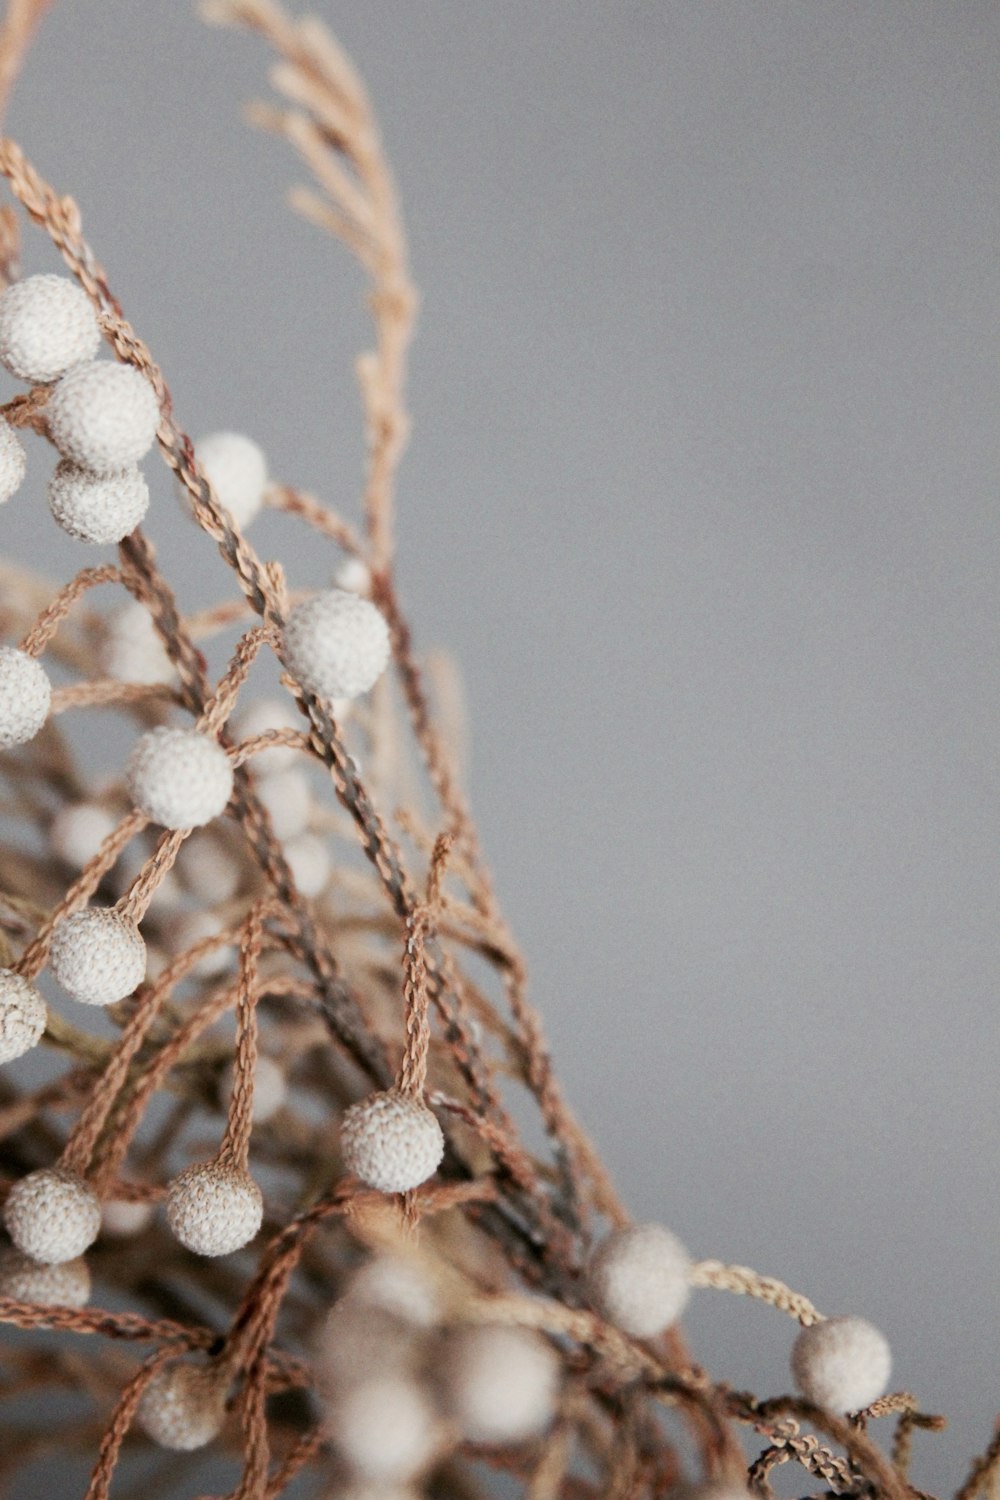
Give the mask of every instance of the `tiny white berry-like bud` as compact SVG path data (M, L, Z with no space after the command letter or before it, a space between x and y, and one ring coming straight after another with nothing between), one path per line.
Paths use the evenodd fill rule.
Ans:
M405 1377L417 1374L425 1351L419 1329L381 1308L356 1299L349 1294L337 1302L322 1328L316 1352L316 1366L320 1392L326 1402L331 1404L343 1392L365 1381L389 1375Z
M891 1372L891 1352L887 1339L871 1324L858 1316L843 1316L823 1320L803 1329L793 1345L791 1363L793 1378L806 1399L834 1413L843 1414L864 1409L885 1392Z
M255 1070L251 1117L253 1124L263 1124L270 1120L284 1104L287 1097L287 1080L281 1065L272 1058L264 1054L258 1054ZM233 1086L233 1076L230 1070L223 1077L219 1092L220 1102L223 1108L228 1108Z
M9 1062L25 1054L37 1045L45 1029L47 1014L45 1002L37 988L19 974L7 968L0 968L0 1063Z
M95 804L82 803L61 807L53 820L50 830L50 844L55 855L73 869L80 870L96 855L103 842L116 828L115 820L107 810Z
M171 682L175 677L174 667L148 610L139 601L133 601L108 615L98 650L99 661L104 672L117 680L147 684Z
M62 529L75 538L93 544L117 543L130 534L145 516L149 503L149 491L144 477L138 467L132 466L110 474L95 474L64 459L57 467L49 486L48 497L53 517Z
M398 1254L384 1253L372 1256L353 1276L346 1295L352 1303L368 1308L377 1308L404 1322L421 1329L433 1328L440 1316L440 1299L432 1281L415 1260Z
M46 1264L59 1264L73 1260L84 1253L97 1237L101 1216L100 1204L93 1190L76 1174L57 1167L37 1170L16 1182L9 1191L3 1210L4 1225L16 1248L33 1260Z
M326 843L318 836L305 831L284 843L283 851L292 873L295 883L302 895L311 898L318 896L326 887L331 871L330 855Z
M89 1299L91 1290L91 1277L86 1261L80 1258L53 1265L40 1264L13 1247L6 1247L0 1254L0 1296L20 1302L77 1308L85 1306Z
M161 726L144 734L135 745L125 770L130 794L137 808L154 822L170 829L186 829L202 826L223 812L232 794L234 770L225 751L216 739L197 730Z
M242 529L249 525L261 508L268 479L266 458L260 447L250 438L238 433L223 431L202 437L194 445L195 457L220 502L230 513L237 526Z
M304 722L287 700L266 698L249 703L234 716L233 725L235 737L242 741L273 731L305 728ZM291 746L278 745L257 751L250 763L256 772L268 775L291 768L301 757L301 753Z
M256 790L258 798L269 814L275 836L281 840L293 839L307 827L313 808L312 790L307 775L301 768L294 768L267 775L258 780Z
M194 833L186 840L179 854L175 867L186 888L200 900L214 905L227 902L237 893L241 880L241 869L239 861L227 846L211 832Z
M63 457L96 474L110 474L138 463L151 448L159 423L159 407L151 383L137 370L126 364L95 361L73 367L54 387L46 411L50 436Z
M556 1353L543 1337L531 1330L501 1325L465 1327L447 1339L441 1370L446 1405L467 1441L486 1443L517 1443L542 1431L553 1417L558 1392L560 1363Z
M345 1111L341 1127L341 1143L345 1167L366 1184L386 1193L404 1192L416 1188L434 1174L444 1154L444 1136L436 1117L422 1101L393 1089L372 1095Z
M94 309L85 292L73 281L63 276L42 274L13 283L0 298L0 361L17 378L37 384L47 383L57 379L72 366L92 358L100 344L100 331Z
M101 1234L115 1238L127 1238L141 1233L152 1220L154 1210L152 1203L148 1201L117 1199L109 1199L102 1204Z
M140 1400L136 1415L138 1423L146 1435L162 1447L178 1451L191 1451L205 1446L217 1436L224 1422L228 1377L217 1368L209 1365L178 1361L161 1367L150 1380Z
M359 1476L370 1482L397 1482L407 1480L419 1473L433 1456L437 1436L434 1410L419 1386L410 1378L394 1374L384 1374L364 1380L338 1394L329 1409L329 1429L340 1454Z
M26 471L27 459L24 447L12 426L4 419L0 418L0 504L7 502L21 485Z
M7 748L30 741L39 731L47 719L51 703L51 685L45 671L37 660L15 647L0 645L0 748Z
M333 583L337 588L360 595L367 595L371 587L371 573L369 567L360 558L352 556L344 559L336 568L333 575Z
M655 1223L627 1228L613 1233L600 1244L592 1257L588 1270L588 1287L590 1299L596 1310L621 1331L639 1338L654 1337L677 1321L686 1306L690 1293L690 1257L680 1241L666 1229Z
M345 590L334 589L317 594L297 605L290 613L284 630L284 646L289 669L301 684L322 699L353 698L368 691L382 674L389 660L390 642L388 627L382 615L371 602Z
M200 1255L211 1257L232 1253L249 1243L259 1231L263 1217L263 1203L260 1189L247 1172L214 1161L193 1164L180 1173L169 1185L166 1203L167 1219L172 1232L185 1247Z
M91 907L66 918L56 924L48 960L56 978L72 997L85 1004L110 1005L132 994L145 977L146 961L145 944L136 924L112 908Z

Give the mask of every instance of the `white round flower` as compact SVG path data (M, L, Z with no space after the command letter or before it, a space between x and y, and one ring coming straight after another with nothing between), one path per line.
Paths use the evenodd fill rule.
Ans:
M415 1382L403 1376L387 1374L367 1379L341 1392L329 1408L329 1425L331 1434L342 1456L361 1478L377 1482L395 1482L407 1480L420 1472L432 1457L436 1442L435 1414L427 1398Z
M328 882L332 866L329 852L325 841L318 836L304 831L286 842L283 847L283 852L288 863L295 883L302 895L312 899L321 894Z
M152 1220L154 1210L151 1201L117 1199L111 1198L102 1204L101 1233L111 1238L129 1238L142 1232Z
M165 933L172 955L186 952L200 942L217 936L224 931L226 924L211 910L200 909L181 913L171 920ZM226 944L208 950L196 963L191 971L197 978L214 978L228 970L233 961L235 951L232 945Z
M0 417L0 504L7 502L19 488L24 479L27 463L27 455L24 447L11 424Z
M97 853L105 839L113 832L116 826L115 820L106 809L95 804L82 803L61 807L53 820L50 830L50 844L57 857L73 869L82 870Z
M313 810L313 798L309 778L303 769L293 768L258 778L256 786L257 796L269 815L275 835L279 840L289 840L303 832L307 826Z
M355 697L369 690L381 675L389 661L390 643L388 627L382 615L371 602L345 590L334 589L317 594L297 605L290 613L284 630L284 648L289 669L302 685L324 700Z
M133 749L125 771L129 792L137 808L153 821L169 829L187 829L202 826L223 812L233 792L233 769L226 752L215 738L194 729L158 727L143 735Z
M240 864L232 851L213 832L197 832L187 839L179 853L175 867L186 888L199 900L216 905L229 901L236 893L240 886L242 875Z
M43 668L37 660L15 647L0 645L0 748L7 748L30 741L39 731L47 719L51 703L51 685Z
M797 1338L792 1351L791 1364L794 1381L807 1399L832 1412L840 1414L863 1410L886 1391L891 1371L891 1351L887 1341L880 1331L860 1316L843 1316L823 1320L803 1329Z
M175 1177L168 1187L166 1205L167 1218L171 1231L185 1247L200 1255L211 1257L232 1253L249 1243L259 1231L263 1217L263 1202L259 1187L247 1173L214 1161L193 1164Z
M104 632L98 648L98 654L102 670L115 680L149 684L172 682L175 676L174 667L147 608L136 599L109 615L104 622Z
M97 1237L101 1216L100 1203L93 1191L78 1175L57 1167L37 1170L16 1182L10 1190L3 1209L4 1224L16 1248L33 1260L46 1264L58 1264L73 1260L84 1253Z
M287 1097L287 1080L284 1070L278 1062L265 1054L258 1054L255 1071L251 1116L253 1124L263 1124L270 1120L284 1104ZM233 1084L233 1071L227 1071L220 1081L219 1096L222 1107L228 1110Z
M225 1417L227 1377L219 1368L209 1365L178 1361L164 1365L154 1374L142 1395L136 1414L138 1424L148 1437L164 1448L179 1451L192 1451L205 1446L219 1434Z
M370 592L372 579L369 567L359 557L351 556L344 559L335 569L332 581L336 588L364 596Z
M544 1430L554 1415L559 1386L560 1362L549 1342L532 1330L500 1325L461 1328L447 1340L442 1368L446 1406L468 1442L504 1444L520 1442Z
M0 1254L0 1296L25 1303L76 1308L84 1307L89 1300L91 1289L91 1276L86 1262L82 1257L58 1264L42 1264L30 1258L14 1247L6 1247Z
M445 1146L443 1133L435 1116L423 1102L393 1089L372 1095L345 1111L341 1127L341 1145L346 1169L367 1184L387 1194L413 1190L432 1176L441 1162Z
M422 1329L433 1328L440 1316L440 1298L432 1281L415 1260L399 1254L382 1253L374 1255L356 1271L350 1282L346 1296L354 1303L367 1308L377 1308L404 1322Z
M260 447L250 438L238 433L223 431L202 437L194 445L195 457L220 502L230 513L237 526L242 529L249 525L261 508L268 481L266 457Z
M17 378L37 384L47 383L57 379L72 366L92 358L100 345L100 332L95 311L87 295L77 283L64 276L42 274L13 283L0 298L0 361Z
M92 907L65 918L56 925L49 955L50 966L57 980L69 994L82 1003L104 1006L113 1004L131 994L144 979L146 966L145 943L136 925L113 908Z
M108 474L95 474L64 459L57 467L49 486L48 497L53 517L62 529L75 538L91 544L117 543L132 532L145 516L149 503L149 492L144 476L136 465Z
M155 392L147 379L130 365L96 361L75 366L56 383L46 410L49 434L63 457L96 474L110 474L135 464L146 455L156 436L160 415Z
M264 698L249 703L238 711L233 720L234 736L240 740L247 740L272 731L281 730L301 730L307 726L287 699ZM278 745L257 751L250 763L258 773L268 775L289 769L301 759L301 752L288 745Z
M36 1046L44 1032L47 1016L45 1001L36 987L21 975L7 968L0 968L0 1063L10 1062L23 1055Z
M321 1329L316 1351L316 1369L320 1394L328 1404L334 1402L341 1393L369 1380L388 1375L406 1377L418 1374L425 1352L421 1330L384 1309L347 1294L336 1303Z
M689 1273L691 1261L686 1250L677 1238L662 1226L647 1224L615 1231L601 1243L591 1258L587 1276L590 1300L598 1312L622 1331L635 1337L646 1338L654 1337L677 1321L686 1306L690 1293Z

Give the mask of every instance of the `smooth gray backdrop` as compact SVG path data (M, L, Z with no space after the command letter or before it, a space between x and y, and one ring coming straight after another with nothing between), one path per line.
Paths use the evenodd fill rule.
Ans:
M637 1214L662 1219L693 1249L781 1275L827 1310L865 1313L891 1336L898 1384L954 1418L949 1435L917 1438L919 1484L947 1491L990 1433L999 1402L996 633L998 7L994 0L635 0L600 3L320 0L370 84L401 187L424 306L413 365L414 440L400 479L400 580L421 643L455 648L465 668L474 729L472 792L504 901L527 952L561 1072ZM263 91L267 53L255 40L200 28L186 4L165 0L62 0L44 28L9 121L44 173L83 203L86 229L130 315L164 366L188 429L246 428L266 446L275 473L352 507L362 466L352 359L366 334L359 278L341 251L283 209L283 190L301 175L285 147L242 126L239 103ZM699 1356L736 1386L783 1390L793 1327L774 1312L703 1292L688 1320ZM167 489L150 529L194 600L223 578L209 546L178 519ZM38 495L3 512L3 545L66 574L80 558L44 515ZM293 581L323 576L304 538L299 558L283 549ZM34 235L28 268L54 264Z

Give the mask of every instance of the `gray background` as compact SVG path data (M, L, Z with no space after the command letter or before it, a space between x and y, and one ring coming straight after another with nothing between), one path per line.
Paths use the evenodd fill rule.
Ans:
M471 789L504 901L526 948L562 1075L637 1213L668 1222L692 1248L784 1276L830 1312L861 1311L892 1337L898 1383L955 1418L949 1435L918 1439L918 1483L949 1490L990 1432L999 1397L997 1268L996 603L997 68L1000 13L994 0L689 0L485 5L323 0L321 8L368 78L403 192L424 316L413 362L414 441L401 475L400 580L420 641L456 648L466 672L475 738ZM285 148L242 127L237 106L261 90L267 55L253 40L200 28L184 4L65 0L47 23L11 112L11 126L45 174L83 202L86 229L130 314L164 366L188 428L245 427L266 446L275 473L352 507L362 467L352 360L365 335L358 277L339 250L285 212L281 194L298 172ZM703 1292L689 1318L698 1353L720 1377L765 1391L783 1390L792 1326L767 1310ZM192 600L223 580L209 545L180 523L167 490L151 529L174 572L183 560ZM38 503L7 508L3 545L66 575L80 556L42 517ZM293 582L316 576L316 564L280 534ZM29 268L51 264L34 235Z

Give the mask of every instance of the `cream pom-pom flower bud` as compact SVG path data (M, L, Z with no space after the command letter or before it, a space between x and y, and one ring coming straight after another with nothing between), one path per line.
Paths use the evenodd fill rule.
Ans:
M144 476L135 465L107 474L95 474L64 459L57 467L50 482L48 496L51 512L58 525L72 537L93 544L117 543L130 534L145 516L149 503L149 492Z
M130 1200L118 1198L111 1198L102 1203L101 1224L101 1234L113 1238L130 1238L142 1232L151 1222L154 1212L153 1204L146 1200Z
M203 826L223 812L232 794L233 772L230 760L217 739L198 730L160 726L149 731L136 742L127 764L126 776L129 792L136 807L154 822L169 829L181 830Z
M313 811L313 795L308 776L302 768L293 767L260 778L256 786L257 796L269 815L275 836L281 841L296 837L306 829Z
M103 842L115 829L115 820L105 808L88 802L62 806L54 817L50 830L50 845L56 856L73 869L80 870L96 855Z
M186 1361L178 1361L164 1365L153 1375L141 1397L136 1415L140 1429L162 1448L179 1451L192 1451L207 1445L219 1434L225 1418L225 1406L229 1380L229 1373L217 1366Z
M834 1413L841 1414L863 1410L885 1392L891 1373L891 1350L883 1334L863 1318L856 1316L842 1316L822 1320L803 1329L794 1343L791 1359L792 1374L797 1386L807 1399Z
M284 1106L288 1091L286 1075L280 1064L273 1058L259 1053L256 1060L251 1115L252 1124L265 1124ZM232 1093L234 1080L232 1070L227 1070L220 1079L219 1092L220 1105L227 1109Z
M292 608L284 632L285 655L289 669L302 685L327 702L337 699L350 699L369 691L385 669L390 655L389 631L384 617L370 601L346 590L332 589L315 595Z
M553 1417L559 1389L560 1362L554 1350L542 1336L531 1330L503 1325L465 1326L447 1338L440 1372L445 1405L467 1441L502 1444L522 1442L545 1429Z
M249 703L233 716L234 735L241 740L247 740L275 730L300 730L307 726L287 700L276 698L262 698ZM301 753L292 746L276 745L257 751L250 764L257 773L269 775L286 770L295 765Z
M0 1296L27 1303L78 1308L85 1306L89 1300L91 1291L91 1277L86 1261L81 1257L58 1264L44 1264L37 1262L12 1246L0 1251Z
M328 1424L331 1435L341 1455L358 1476L370 1482L401 1482L416 1476L431 1461L437 1444L438 1430L434 1409L417 1383L403 1374L381 1374L361 1381L341 1391L328 1407Z
M146 947L138 928L134 922L113 908L91 907L61 920L54 930L49 957L50 966L57 980L71 996L82 1003L103 1006L110 1005L132 994L146 975Z
M314 898L320 895L328 883L332 867L330 855L326 842L317 835L304 831L287 841L282 848L296 885L301 894L309 898Z
M215 905L227 902L235 895L241 883L242 873L239 860L225 843L212 832L203 831L194 834L185 841L178 855L175 868L186 889L201 901Z
M346 1296L354 1306L377 1308L418 1329L431 1329L438 1321L441 1314L440 1296L430 1277L412 1257L385 1252L374 1255L355 1272L349 1284Z
M36 1170L15 1183L9 1191L3 1210L4 1225L16 1248L31 1259L44 1264L59 1264L74 1260L85 1252L98 1236L101 1217L100 1203L94 1192L78 1174L56 1167Z
M94 361L74 366L55 384L46 411L49 434L63 457L96 474L107 475L136 464L146 455L154 440L159 422L159 407L153 387L140 372L128 364Z
M164 934L173 955L184 953L198 943L218 936L225 931L225 924L215 912L205 907L178 913L168 922ZM229 943L210 947L197 961L191 971L196 976L203 979L213 978L225 972L233 962L235 950Z
M183 1170L168 1186L166 1204L167 1219L172 1232L185 1247L202 1256L215 1257L235 1252L250 1242L259 1231L263 1218L263 1203L261 1191L248 1172L237 1167L214 1160L195 1164Z
M412 1190L430 1178L438 1168L444 1154L445 1142L439 1122L425 1103L395 1088L370 1096L349 1108L344 1115L341 1127L341 1144L345 1167L367 1185L386 1193L397 1193Z
M103 634L98 646L98 657L102 670L110 677L123 681L151 684L172 682L175 675L174 667L148 609L136 599L113 612L105 619Z
M674 1235L660 1225L647 1224L626 1228L612 1233L598 1246L589 1263L587 1274L588 1295L595 1310L623 1332L638 1338L654 1337L676 1322L684 1310L690 1295L690 1257L684 1247Z
M51 704L51 685L43 667L37 660L18 648L0 645L0 748L7 748L28 742L35 737L47 719Z
M45 1029L47 1014L45 1001L35 985L13 970L0 967L0 1063L10 1062L30 1051L37 1045Z
M100 331L94 309L87 295L75 282L63 276L42 273L14 283L0 296L0 362L17 378L36 384L48 383L57 379L73 366L94 356L100 344Z
M245 529L261 510L268 481L266 457L258 444L243 434L227 431L221 431L201 437L194 445L195 457L220 502L230 513L238 527Z
M16 492L23 481L26 472L27 456L24 447L12 426L4 419L0 418L0 504L6 503Z

